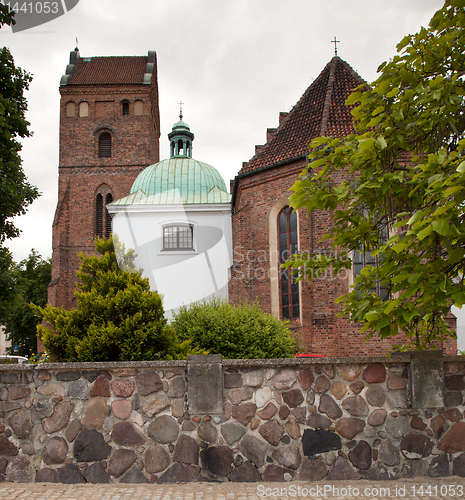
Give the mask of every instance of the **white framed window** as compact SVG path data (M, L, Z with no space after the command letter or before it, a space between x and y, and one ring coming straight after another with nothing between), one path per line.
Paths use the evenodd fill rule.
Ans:
M163 251L179 251L194 250L193 225L185 224L171 224L163 227Z

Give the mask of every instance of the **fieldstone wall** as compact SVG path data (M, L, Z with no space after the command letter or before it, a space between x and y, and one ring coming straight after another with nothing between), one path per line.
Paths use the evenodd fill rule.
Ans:
M444 403L432 408L413 408L410 384L411 359L407 357L298 360L219 360L223 381L223 399L213 414L194 414L189 411L189 399L194 397L194 381L189 388L187 361L169 362L25 365L0 365L0 479L9 482L114 483L151 483L203 481L277 481L368 478L373 480L425 476L465 476L464 363L460 357L443 359L443 392L438 396ZM205 395L213 369L200 370L198 358L195 367Z

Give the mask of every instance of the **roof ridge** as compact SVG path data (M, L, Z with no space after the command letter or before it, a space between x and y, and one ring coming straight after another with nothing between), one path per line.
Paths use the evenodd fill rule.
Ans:
M330 108L332 100L332 93L334 85L336 69L336 66L339 58L335 55L330 62L330 72L327 84L327 87L325 101L323 109L320 127L320 136L325 136L327 131L328 119L329 121Z

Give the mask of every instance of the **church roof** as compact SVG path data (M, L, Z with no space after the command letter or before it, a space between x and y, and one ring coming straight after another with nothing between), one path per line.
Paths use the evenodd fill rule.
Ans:
M154 51L149 51L148 56L112 56L80 57L79 51L76 50L70 53L70 62L66 69L66 73L61 80L61 85L134 85L149 84L156 65L156 55Z
M145 168L138 176L134 182L129 196L116 201L111 205L182 204L196 204L229 203L231 196L227 191L223 178L215 168L187 156L175 156Z
M347 63L335 55L316 79L305 92L297 103L282 121L265 145L258 149L254 157L248 162L244 163L239 175L246 175L267 167L293 160L308 154L309 143L316 137L322 136L345 137L354 131L352 123L351 107L345 106L345 101L354 89L365 82Z
M67 85L116 84L142 84L147 62L147 56L119 57L103 57L81 58L78 64L76 71Z

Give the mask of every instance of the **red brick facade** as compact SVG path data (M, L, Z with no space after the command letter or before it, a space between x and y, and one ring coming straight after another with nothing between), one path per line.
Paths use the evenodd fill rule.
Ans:
M49 288L49 301L52 305L69 308L75 305L74 291L77 271L80 264L78 253L91 253L94 248L93 242L97 232L96 201L99 193L106 199L108 194L114 200L127 195L137 175L147 166L159 161L159 138L160 134L156 56L154 51L143 57L107 57L79 58L79 52L73 51L71 55L66 75L62 78L60 89L60 144L58 202L53 225L52 279ZM99 149L99 138L101 133L109 133L111 137L111 157L103 156Z
M235 303L245 300L251 302L258 300L264 310L282 317L278 254L278 212L289 203L290 189L305 165L309 145L312 139L321 135L343 137L353 131L351 112L345 105L345 101L353 89L364 82L342 59L335 56L289 113L280 113L278 129L267 129L267 144L256 148L256 155L244 165L233 183L233 213L232 220L234 261L229 288L229 299ZM395 345L407 340L398 338L383 340L375 336L364 343L364 335L359 333L360 325L351 324L347 317L340 318L342 307L334 302L336 298L346 293L353 280L352 271L347 271L335 276L330 272L311 281L300 282L300 317L293 322L295 332L299 334L306 352L334 356L351 356L385 354ZM330 229L329 213L315 212L309 216L304 209L298 211L298 246L300 251L330 252L329 243L319 241ZM442 347L447 353L456 354L456 342L452 340ZM343 179L333 179L337 182Z

